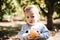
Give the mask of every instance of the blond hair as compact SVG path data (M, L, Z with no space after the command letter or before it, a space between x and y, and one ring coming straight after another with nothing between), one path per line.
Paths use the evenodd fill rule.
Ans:
M24 6L23 9L24 12L33 11L40 13L39 12L39 8L37 6L33 5L27 5L29 6Z
M40 11L38 7L34 5L29 5L24 7L23 6L23 10L24 14L26 12L32 12L36 13L40 20L40 14L39 13Z

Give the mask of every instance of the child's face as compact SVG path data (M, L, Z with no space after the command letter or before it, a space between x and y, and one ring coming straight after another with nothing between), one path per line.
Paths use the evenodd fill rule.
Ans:
M34 25L38 20L38 14L37 16L36 12L26 12L25 14L26 18L26 22L30 25Z

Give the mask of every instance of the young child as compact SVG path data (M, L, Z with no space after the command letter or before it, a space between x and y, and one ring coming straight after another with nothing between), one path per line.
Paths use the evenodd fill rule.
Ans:
M49 38L49 31L44 24L43 24L39 22L40 21L40 17L38 8L34 5L29 5L23 8L25 9L23 9L25 16L26 20L26 24L23 24L21 30L18 34L21 38L23 40L47 40L45 39Z

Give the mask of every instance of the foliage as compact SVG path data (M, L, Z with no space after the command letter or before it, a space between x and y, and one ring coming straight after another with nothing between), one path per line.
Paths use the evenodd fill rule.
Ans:
M7 15L11 15L11 14L16 12L16 7L18 7L14 4L17 4L15 0L0 0L1 4L0 5L1 6L0 11L0 22L2 20L4 15L7 14Z
M57 12L58 16L57 14L58 17L60 14L60 10L59 12L60 8L60 1L58 0L50 0L50 4L51 3L54 7L54 11ZM48 8L48 4L49 2L47 1L45 1L46 7ZM48 9L47 9L47 10L48 10Z
M16 7L13 2L12 0L6 0L8 1L3 1L3 3L2 10L6 12L4 13L10 14L16 11Z
M59 12L60 8L60 1L59 1L55 4L56 8L55 6L55 11L56 11L60 19L60 10Z

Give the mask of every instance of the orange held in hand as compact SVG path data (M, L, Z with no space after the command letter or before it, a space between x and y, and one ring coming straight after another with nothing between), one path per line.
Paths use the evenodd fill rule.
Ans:
M33 30L32 31L31 29L30 34L29 36L32 38L35 38L39 35L37 31Z

